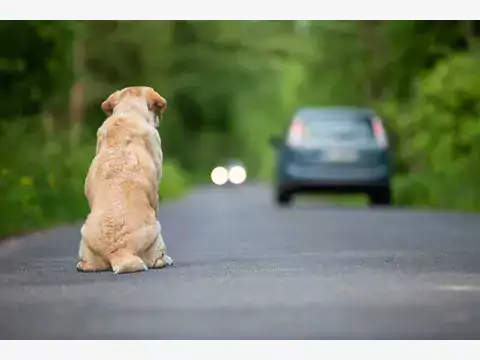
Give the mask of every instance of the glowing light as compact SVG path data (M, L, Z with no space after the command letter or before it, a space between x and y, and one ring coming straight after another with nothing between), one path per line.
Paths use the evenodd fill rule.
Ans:
M231 183L236 184L236 185L241 184L245 181L247 176L244 168L240 166L233 166L228 173L228 179L229 179Z
M223 167L217 167L212 170L211 175L211 179L213 183L219 186L224 185L228 180L228 170Z

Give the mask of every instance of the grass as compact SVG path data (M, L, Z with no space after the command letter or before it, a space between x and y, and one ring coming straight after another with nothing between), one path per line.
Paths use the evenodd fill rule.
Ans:
M7 124L8 128L0 128L0 192L1 196L0 209L0 238L51 227L80 220L88 214L89 208L84 193L84 180L95 151L95 138L86 139L76 134L74 129L47 134L41 127L41 121L37 119L30 119ZM183 195L187 187L184 174L176 163L164 162L163 178L159 191L161 201L175 200Z

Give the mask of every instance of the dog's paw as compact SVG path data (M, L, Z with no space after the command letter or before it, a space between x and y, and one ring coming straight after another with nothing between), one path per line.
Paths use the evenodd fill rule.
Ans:
M81 261L79 261L76 266L76 270L79 271L83 272L83 262Z
M82 259L77 263L76 267L77 271L84 272L95 272L105 270L105 268L101 267L95 267L90 263L86 262L86 261Z
M90 266L91 265L84 260L84 259L80 259L77 264L76 266L76 270L82 272L90 272L95 270Z
M171 266L173 265L173 261L171 257L165 254L164 257L164 259L166 266Z
M158 269L173 265L173 261L171 257L165 254L164 255L156 260L153 266L153 268L157 268Z

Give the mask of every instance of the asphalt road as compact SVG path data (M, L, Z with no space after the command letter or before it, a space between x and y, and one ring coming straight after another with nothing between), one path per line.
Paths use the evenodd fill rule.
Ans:
M236 189L206 188L197 190L180 202L162 206L160 216L169 252L175 262L175 267L128 275L115 275L109 272L93 274L78 273L75 269L80 225L64 227L0 243L0 338L5 339L480 339L480 215L410 211L398 209L349 208L315 204L298 204L290 209L278 209L270 202L270 189L260 185L250 185Z

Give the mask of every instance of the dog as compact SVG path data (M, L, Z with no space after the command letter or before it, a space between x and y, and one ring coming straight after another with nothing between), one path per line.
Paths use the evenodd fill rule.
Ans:
M167 105L166 100L150 87L134 86L114 92L101 105L103 112L108 116L97 132L96 154L91 164L85 180L85 195L88 201L90 211L81 229L81 237L77 267L78 271L88 272L113 270L115 274L138 272L153 268L162 268L173 264L172 259L167 255L160 224L157 219L158 213L158 187L161 181L163 156L160 136L157 130L159 124L158 113L162 117Z

